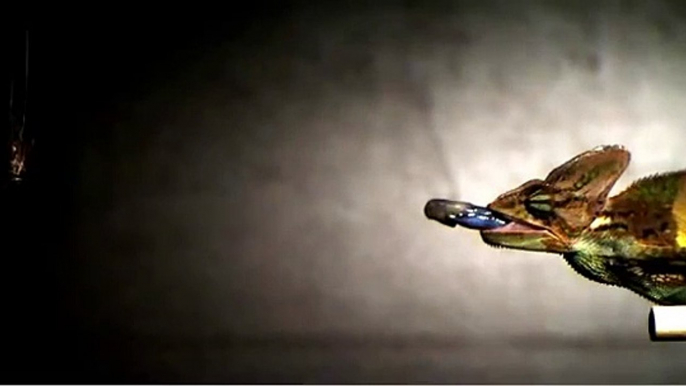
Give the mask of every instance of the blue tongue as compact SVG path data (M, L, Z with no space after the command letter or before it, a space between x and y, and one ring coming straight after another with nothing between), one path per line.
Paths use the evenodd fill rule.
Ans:
M465 202L453 201L442 199L433 199L428 201L424 209L425 214L428 218L439 222L447 226L454 227L458 225L471 229L480 230L485 230L498 228L507 225L510 221L504 218L502 215L487 208L474 205Z

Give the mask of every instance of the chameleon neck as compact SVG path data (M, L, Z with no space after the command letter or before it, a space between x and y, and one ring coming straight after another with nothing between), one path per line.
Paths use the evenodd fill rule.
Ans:
M675 258L658 258L646 260L640 259L630 259L593 255L582 252L564 253L564 258L571 267L579 274L590 280L603 284L624 287L655 303L665 305L686 304L686 255L682 255Z
M616 277L608 270L606 265L608 261L606 258L588 254L583 252L574 252L570 253L566 253L562 256L568 264L579 274L590 280L600 283L610 285L619 285Z

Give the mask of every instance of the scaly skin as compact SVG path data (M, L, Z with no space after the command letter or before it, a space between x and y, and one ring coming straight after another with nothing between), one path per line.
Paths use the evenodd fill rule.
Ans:
M639 180L619 195L609 198L607 194L628 165L630 153L621 146L603 146L581 154L552 171L545 180L532 180L500 196L488 205L488 209L501 214L511 221L508 225L480 231L482 238L488 245L524 250L560 253L576 272L593 281L626 288L660 305L686 305L686 170L657 175Z

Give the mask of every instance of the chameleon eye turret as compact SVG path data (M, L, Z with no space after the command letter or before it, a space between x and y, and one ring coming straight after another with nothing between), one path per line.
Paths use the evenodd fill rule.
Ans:
M625 288L659 305L686 305L686 170L666 173L640 179L619 195L608 198L609 192L629 164L630 154L624 147L615 145L598 147L580 154L551 171L545 179L533 179L501 195L484 208L466 202L432 199L425 205L424 212L428 218L450 227L460 226L479 231L483 241L488 245L513 249L559 254L579 274L595 282Z

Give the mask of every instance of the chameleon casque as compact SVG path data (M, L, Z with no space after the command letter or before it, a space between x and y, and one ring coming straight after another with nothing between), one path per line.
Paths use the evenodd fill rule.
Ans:
M425 216L448 226L460 225L479 230L483 241L492 246L560 254L577 273L595 282L626 288L659 305L686 305L686 170L655 175L640 179L618 195L608 198L608 193L629 164L630 154L624 147L616 146L603 146L584 152L553 170L544 180L533 179L499 196L485 208L463 202L438 199L430 200L425 207Z

